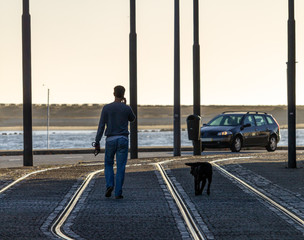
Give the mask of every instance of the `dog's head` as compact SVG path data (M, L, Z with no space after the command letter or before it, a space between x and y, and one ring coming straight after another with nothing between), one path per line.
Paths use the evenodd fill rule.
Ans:
M192 174L194 176L198 175L197 174L197 167L201 165L201 163L200 162L197 162L193 163L186 163L184 164L191 167L190 174Z

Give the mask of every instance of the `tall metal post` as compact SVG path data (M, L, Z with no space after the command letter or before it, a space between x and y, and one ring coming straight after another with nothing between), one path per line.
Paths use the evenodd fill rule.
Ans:
M289 0L289 8L288 31L288 56L287 71L288 93L288 168L296 168L296 96L295 75L296 71L295 40L295 30L294 7L294 0Z
M137 110L137 45L136 22L136 9L135 0L130 0L130 23L129 46L129 59L130 63L129 67L130 75L130 106L132 109L136 117L135 121L130 124L130 151L131 159L137 159L138 157L138 124L137 115L138 117Z
M180 156L181 154L181 128L180 123L181 125L180 102L180 32L179 27L180 29L179 18L179 0L175 0L174 22L174 156Z
M32 100L31 91L32 93L31 86L31 27L29 9L29 0L23 0L23 4L22 27L22 39L23 73L23 124L24 140L23 163L24 166L33 166L32 140Z
M199 115L199 117L201 113L200 108L200 55L199 34L199 5L198 0L193 0L193 18L194 33L193 54L193 111L194 115ZM201 141L199 140L194 140L193 143L193 154L196 155L201 155Z
M50 90L48 87L47 96L47 149L49 149L49 127L50 111L49 98L50 94Z

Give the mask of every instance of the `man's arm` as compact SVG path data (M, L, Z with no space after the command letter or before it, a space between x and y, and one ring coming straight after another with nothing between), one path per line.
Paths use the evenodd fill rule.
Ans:
M129 114L128 119L131 123L132 122L136 119L136 117L131 107L129 107Z
M95 138L95 142L98 143L99 143L101 139L104 132L106 120L105 122L105 114L106 116L104 109L103 109L101 113L101 115L98 127L97 133Z

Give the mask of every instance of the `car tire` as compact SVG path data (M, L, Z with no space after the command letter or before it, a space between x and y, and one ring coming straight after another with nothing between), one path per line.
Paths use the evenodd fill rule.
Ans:
M230 148L232 152L239 152L241 149L242 145L242 141L240 136L236 136L233 140Z
M277 138L273 135L271 136L270 136L268 144L266 147L266 150L269 152L274 152L276 150L277 146Z

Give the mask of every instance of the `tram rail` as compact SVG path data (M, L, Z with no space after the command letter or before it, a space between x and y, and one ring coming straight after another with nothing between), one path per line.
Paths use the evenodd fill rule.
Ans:
M170 192L177 205L184 220L188 228L189 232L193 238L193 239L198 240L203 240L207 239L206 237L200 230L192 216L186 205L183 200L180 196L177 190L174 185L171 181L163 167L160 163L155 164L158 168L160 172L163 179L167 185L168 189Z
M292 220L299 225L304 228L304 220L283 206L261 192L256 188L255 188L248 183L247 183L239 178L233 174L229 172L217 164L216 162L220 162L222 160L214 160L216 161L211 161L211 162L222 174L232 178L235 180L244 187L251 191L252 192L257 196L268 203L281 212L287 216ZM227 159L223 159L222 161L227 161Z
M92 172L90 173L89 173L81 185L77 190L67 205L61 213L54 223L51 228L51 231L54 235L63 239L71 240L74 238L71 238L64 233L63 233L61 229L63 225L75 207L77 203L81 197L84 191L94 176L99 173L105 170L103 169Z
M208 240L207 235L201 230L202 228L198 225L193 213L191 211L168 175L163 165L163 164L173 161L170 159L164 162L154 163L161 175L182 216L192 238L196 240ZM230 179L234 180L239 184L253 193L259 198L266 202L292 220L304 229L304 220L293 212L289 210L280 203L273 200L271 196L267 196L247 182L241 179L235 175L223 168L217 163L232 160L251 158L247 156L248 157L236 157L214 160L210 162L220 173ZM70 240L73 239L62 231L65 222L74 209L77 203L93 178L96 174L101 173L104 169L94 171L89 173L75 192L64 209L58 216L51 227L52 234L62 239L66 239ZM0 190L0 194L4 192L18 183L35 174L62 168L63 167L55 167L31 172L16 180ZM129 166L136 166L142 164L135 164ZM178 160L183 160L187 158L182 158Z
M281 204L272 199L270 196L267 196L257 189L233 174L229 172L222 167L217 164L217 163L225 161L241 159L252 158L247 156L248 157L235 157L215 160L210 162L220 173L229 178L234 180L253 193L259 198L266 202L279 211L285 215L294 222L298 224L300 227L304 228L304 220L293 212L289 210ZM189 232L192 235L193 239L207 239L204 233L202 233L191 215L191 213L188 209L186 204L180 196L177 190L164 169L160 162L156 164L165 182L183 217L185 222L188 226Z
M33 175L44 172L52 170L56 170L64 167L53 167L55 168L50 168L34 171L24 175L24 176L21 177L12 182L6 186L0 189L0 194L4 193L6 191L18 183Z

